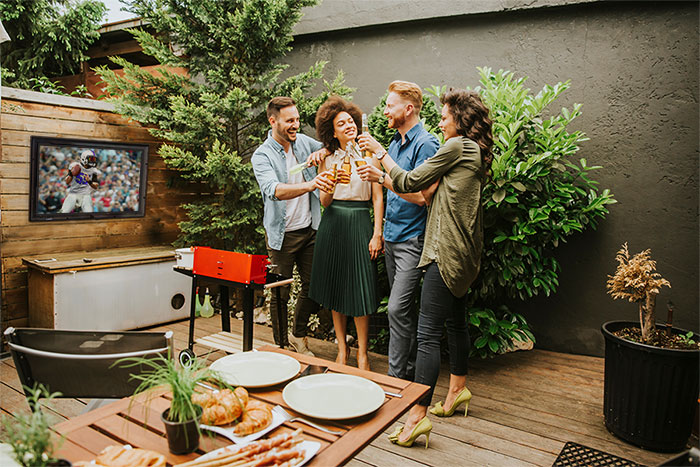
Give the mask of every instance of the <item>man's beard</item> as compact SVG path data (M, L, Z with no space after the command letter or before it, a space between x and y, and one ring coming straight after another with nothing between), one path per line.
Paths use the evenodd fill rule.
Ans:
M390 128L397 129L402 126L403 126L406 121L406 118L402 115L400 115L392 118L392 127Z

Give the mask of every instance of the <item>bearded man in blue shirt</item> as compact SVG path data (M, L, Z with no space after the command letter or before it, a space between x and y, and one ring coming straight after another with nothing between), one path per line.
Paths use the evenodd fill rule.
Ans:
M319 141L298 132L300 125L300 117L294 100L289 97L275 97L268 104L267 115L271 128L265 141L253 154L251 161L264 203L264 224L269 259L277 268L272 271L285 277L292 277L295 263L301 278L301 289L297 300L292 333L279 333L276 294L272 294L270 306L274 341L279 345L291 344L297 352L312 355L308 347L307 326L311 314L317 312L319 308L308 296L315 239L321 215L318 189L330 190L332 186L327 179L328 173L316 174L316 167L307 167L298 173L290 174L289 169L300 163L305 162L312 153L317 157L324 157L327 153ZM289 285L281 289L280 316L284 321L282 325L286 329L287 304L289 296Z
M368 164L358 169L362 179L379 183L388 189L387 196L384 231L386 268L391 288L388 305L388 315L390 331L389 350L389 376L413 380L417 341L417 313L414 307L414 295L424 271L417 268L422 252L427 212L425 207L426 201L422 193L397 194L393 190L391 177L378 168ZM389 85L384 114L388 120L388 127L397 130L388 148L389 155L404 170L412 170L437 152L439 145L437 138L425 130L419 117L422 106L422 91L417 84L404 81L394 81ZM358 140L362 149L371 150L380 161L386 152L370 134L363 133Z

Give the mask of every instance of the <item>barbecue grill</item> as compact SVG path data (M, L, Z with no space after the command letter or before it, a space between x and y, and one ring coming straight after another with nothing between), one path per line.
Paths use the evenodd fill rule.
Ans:
M207 247L194 247L194 256L192 269L174 266L175 271L192 277L192 297L190 309L188 347L180 353L179 358L181 363L185 364L195 357L193 350L194 340L196 292L200 278L218 284L221 304L221 317L222 333L230 333L229 290L229 286L243 288L243 336L242 351L252 350L253 330L254 290L275 289L279 303L279 287L293 283L293 278L285 278L270 271L274 266L270 264L267 255L255 255L215 249ZM270 312L278 313L278 323L281 337L287 318L279 316L280 306ZM198 343L215 347L212 340L198 339Z

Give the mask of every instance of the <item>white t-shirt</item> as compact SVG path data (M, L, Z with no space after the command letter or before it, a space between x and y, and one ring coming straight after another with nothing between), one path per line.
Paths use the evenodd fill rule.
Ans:
M89 185L93 174L100 176L101 172L96 168L86 168L81 166L81 171L78 175L73 177L68 189L68 193L77 195L92 194L93 188ZM74 167L80 163L74 162L69 165L69 171Z
M307 193L292 199L286 200L285 231L288 232L302 229L311 225L311 216L309 194ZM293 153L291 145L286 154L286 164L288 171L297 164L297 160ZM303 173L300 172L293 175L289 175L288 180L288 184L299 184L304 182Z

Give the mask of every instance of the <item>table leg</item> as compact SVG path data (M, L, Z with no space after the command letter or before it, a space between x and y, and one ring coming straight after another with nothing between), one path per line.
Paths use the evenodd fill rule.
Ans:
M279 347L284 349L284 344L287 340L288 325L287 320L287 316L282 316L281 309L281 294L280 287L275 287L276 301L277 305L276 310L271 310L271 313L277 313L278 334L280 337Z
M243 291L243 351L248 351L252 350L253 344L253 322L254 300L254 290L251 286L246 286Z
M222 331L230 332L230 322L229 299L229 290L228 286L220 285L219 288L221 308L221 315Z
M195 315L196 311L196 300L198 300L197 293L197 285L198 281L197 276L192 275L192 279L191 302L190 311L189 330L188 345L188 349L191 350L193 349L194 339Z

